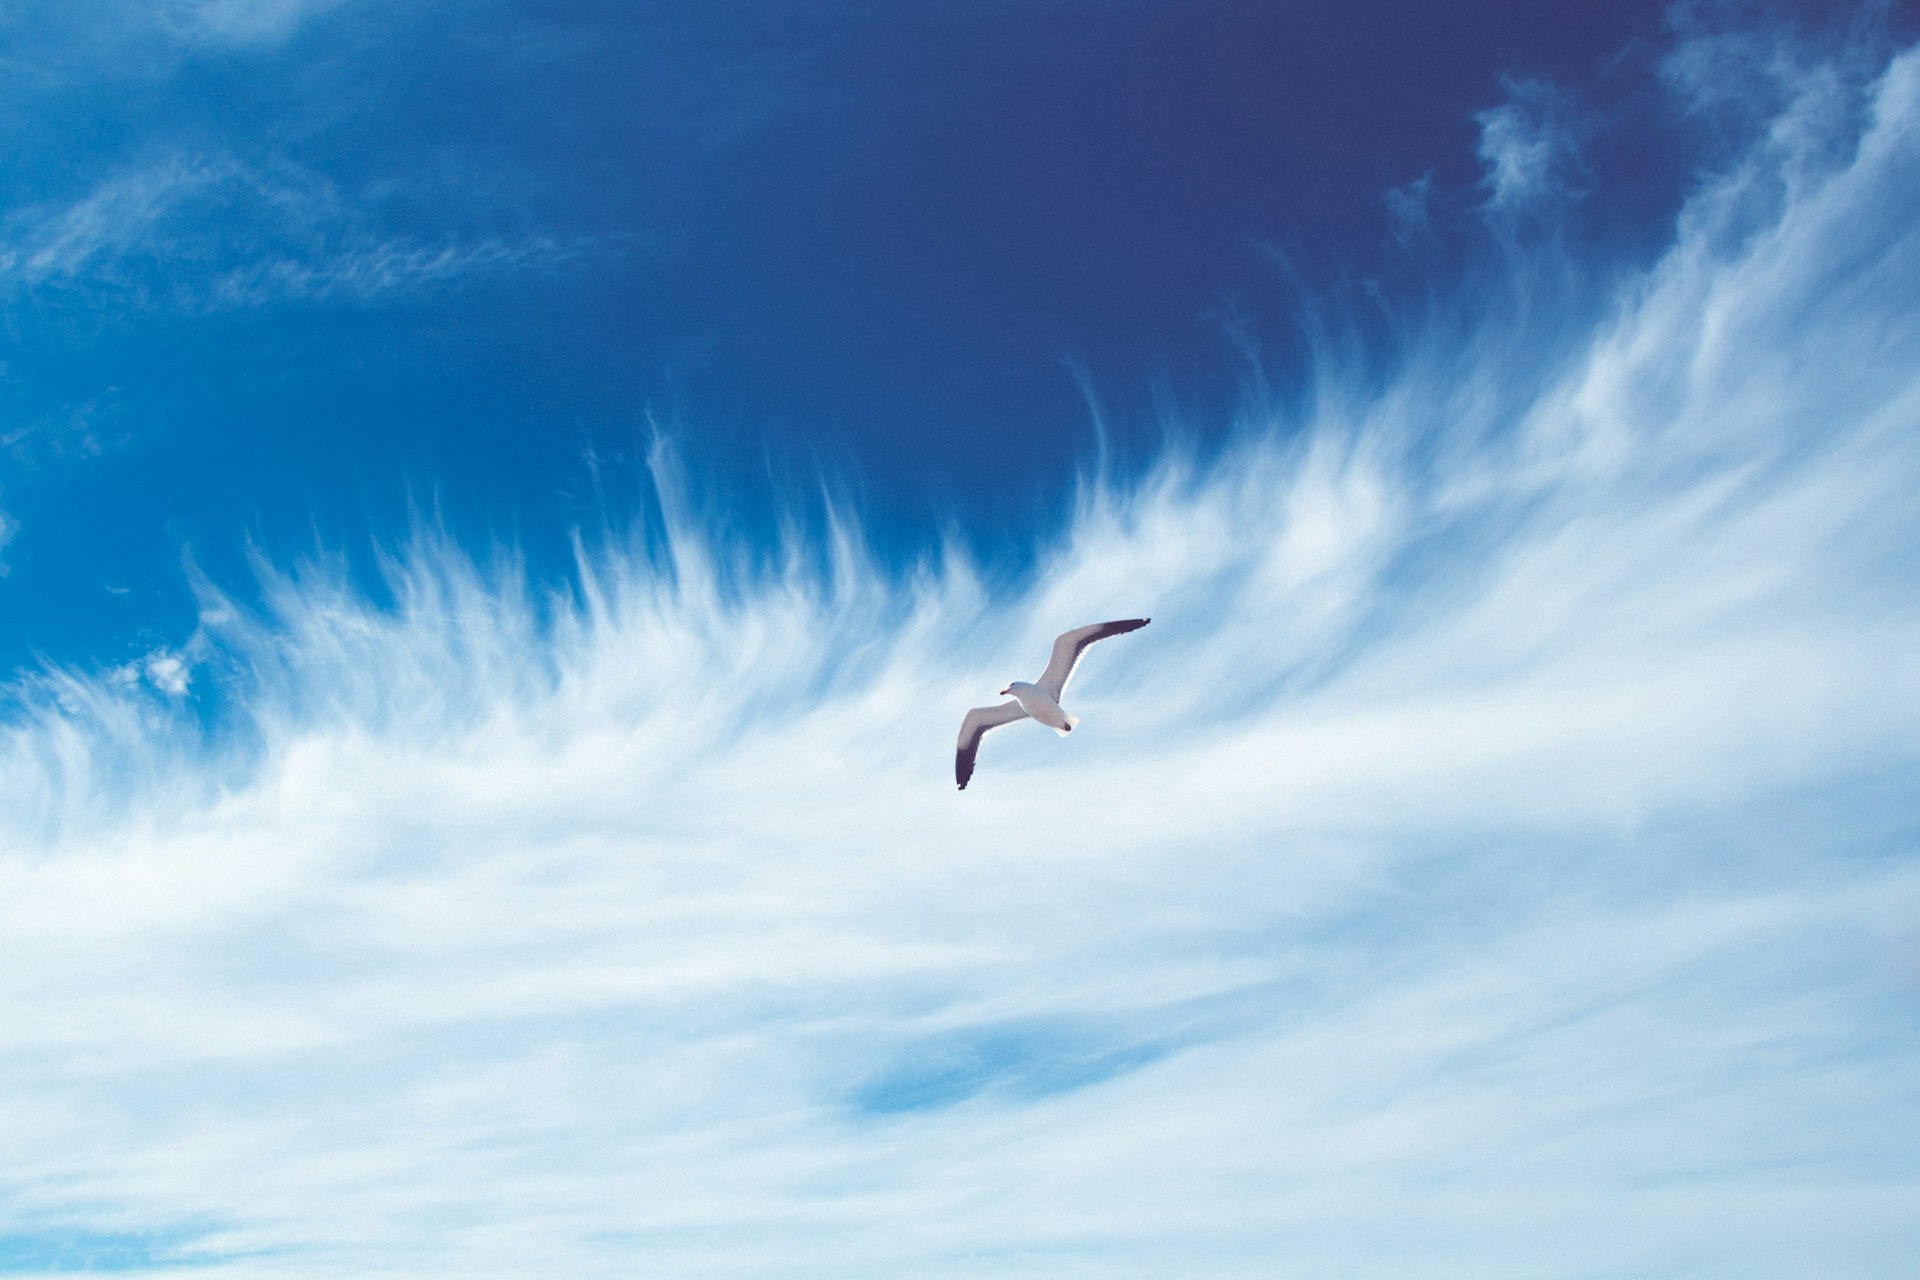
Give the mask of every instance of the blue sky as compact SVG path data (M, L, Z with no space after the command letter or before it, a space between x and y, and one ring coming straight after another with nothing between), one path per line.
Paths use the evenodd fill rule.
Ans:
M626 508L649 414L683 438L691 464L737 497L740 519L824 472L855 490L870 529L912 547L952 523L989 555L1019 559L1093 441L1079 374L1096 383L1139 464L1157 449L1156 387L1195 407L1190 434L1218 441L1247 375L1236 342L1288 350L1294 287L1409 273L1386 193L1419 183L1450 232L1480 200L1475 114L1500 98L1502 79L1564 78L1614 120L1623 146L1649 118L1659 11L1619 5L1580 18L1532 4L1493 5L1464 22L1419 4L1381 4L1316 18L1261 4L712 4L453 5L223 1L18 8L7 19L7 472L0 504L14 522L0 663L114 659L143 628L191 625L178 570L188 552L231 579L237 530L274 547L361 542L430 494L469 537L504 531L544 558L595 497L594 457ZM1632 149L1593 197L1605 250L1652 249L1680 191L1680 169L1664 150Z
M1310 14L1259 4L445 4L427 0L103 0L0 11L0 839L0 1274L392 1275L1884 1277L1920 1263L1920 885L1912 784L1920 749L1920 32L1910 8L1365 4ZM1074 738L1012 728L990 737L964 796L949 773L959 715L1037 666L1058 629L1143 614L1154 626L1098 649L1074 684Z

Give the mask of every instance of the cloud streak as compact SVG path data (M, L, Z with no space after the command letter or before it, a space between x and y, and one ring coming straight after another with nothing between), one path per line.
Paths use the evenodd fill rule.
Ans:
M1920 1105L1911 775L1920 751L1920 432L1920 53L1843 89L1859 110L1789 97L1757 144L1700 182L1659 262L1614 280L1614 303L1588 332L1541 339L1516 289L1468 323L1426 322L1385 376L1325 357L1296 402L1250 406L1240 442L1208 462L1174 452L1137 481L1092 478L1028 581L1006 590L950 548L901 573L882 569L842 514L799 519L771 552L710 537L668 449L655 450L658 504L631 534L582 539L570 582L530 582L509 552L478 558L428 529L383 562L390 605L372 603L338 564L261 565L265 605L248 610L203 582L200 630L125 677L51 671L20 691L0 745L1 1120L0 1240L32 1259L112 1241L125 1265L227 1274L988 1275L1353 1275L1890 1274L1915 1257ZM995 734L964 797L951 790L949 750L960 712L1011 676L1028 675L1062 625L1142 612L1155 627L1094 654L1075 688L1078 734Z
M108 174L76 200L48 202L17 210L0 225L0 283L45 294L199 311L317 302L376 304L421 295L472 278L559 267L593 250L591 243L538 234L426 241L382 228L375 211L321 174L279 158L254 164L226 154L173 153Z

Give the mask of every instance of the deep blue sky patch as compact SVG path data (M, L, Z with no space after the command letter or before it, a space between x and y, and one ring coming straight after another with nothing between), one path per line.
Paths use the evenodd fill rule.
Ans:
M1162 439L1156 387L1189 409L1184 428L1205 442L1246 387L1248 338L1275 370L1293 369L1300 288L1414 298L1485 247L1479 114L1535 85L1587 123L1576 233L1615 257L1658 246L1692 152L1713 138L1660 95L1656 63L1669 24L1656 4L1294 7L1250 3L760 4L730 3L244 6L18 8L4 18L10 70L0 103L7 266L0 284L0 505L10 530L0 588L0 664L107 661L192 625L180 575L183 551L230 585L247 577L236 550L249 539L288 555L318 535L355 553L428 504L472 539L506 538L553 567L569 524L594 518L596 468L612 468L625 507L650 420L672 433L751 537L770 531L773 501L824 474L852 491L874 536L910 548L948 525L991 557L1022 557L1028 526L1057 518L1060 486L1095 448L1082 375L1107 403L1119 456L1144 462ZM1409 238L1409 199L1426 220Z

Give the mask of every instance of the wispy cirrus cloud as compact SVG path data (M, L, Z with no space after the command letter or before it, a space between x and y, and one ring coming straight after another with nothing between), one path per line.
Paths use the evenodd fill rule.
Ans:
M347 0L169 0L157 9L162 27L184 41L238 47L280 44L295 35L305 24L351 2Z
M391 606L372 603L337 565L261 566L266 606L249 611L203 583L201 628L132 680L50 671L24 691L0 741L0 1078L15 1105L0 1113L0 1239L53 1264L110 1241L128 1270L191 1266L225 1274L685 1274L1269 1276L1275 1267L1367 1275L1890 1274L1920 1247L1910 1208L1919 1178L1912 775L1920 750L1920 373L1920 52L1846 84L1859 112L1789 97L1758 144L1702 180L1659 262L1614 280L1616 304L1572 341L1497 303L1405 335L1407 357L1385 376L1328 360L1296 404L1253 406L1242 442L1211 462L1172 455L1137 482L1093 480L1028 582L997 590L957 551L893 573L831 514L763 554L709 536L666 449L648 534L583 540L571 582L531 583L509 553L480 559L429 530L384 561ZM959 712L1036 663L1060 626L1142 611L1155 625L1097 651L1075 688L1078 734L995 734L964 797L947 773ZM1554 376L1509 379L1516 348Z
M562 241L542 234L513 239L491 236L470 242L430 245L408 240L370 241L348 246L335 254L312 259L285 257L253 263L229 272L214 282L208 295L222 305L244 306L295 300L336 300L368 302L422 293L464 279L522 271L554 268L597 251L591 240Z
M0 221L0 281L34 291L197 310L322 301L368 304L411 296L480 276L556 267L593 250L590 243L540 233L428 239L386 230L365 202L345 192L323 175L282 159L248 163L228 154L175 153L111 172L78 198L28 206Z
M1485 208L1496 216L1510 217L1567 200L1576 192L1582 127L1580 118L1557 85L1541 79L1512 79L1505 81L1506 100L1477 114L1480 133L1477 150L1484 170Z

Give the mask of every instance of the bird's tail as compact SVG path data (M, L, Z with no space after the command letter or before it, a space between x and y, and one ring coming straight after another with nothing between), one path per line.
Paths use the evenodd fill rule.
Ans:
M1055 731L1060 735L1064 737L1074 728L1079 724L1079 718L1071 713L1067 713L1063 712L1066 722L1066 727Z

